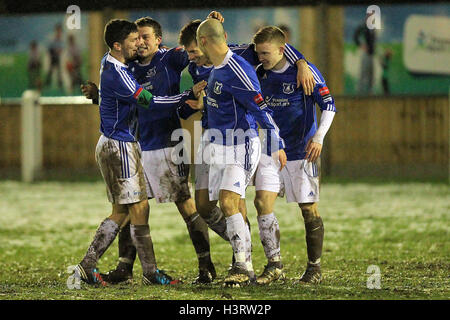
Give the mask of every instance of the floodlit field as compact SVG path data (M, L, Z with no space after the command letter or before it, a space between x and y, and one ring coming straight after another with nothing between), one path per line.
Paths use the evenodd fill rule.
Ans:
M0 185L0 299L263 299L450 299L450 248L449 244L450 188L448 184L430 183L324 183L319 208L325 227L324 253L322 259L324 282L317 286L296 286L291 283L303 272L306 263L305 232L299 209L295 204L286 204L284 199L277 200L276 213L280 224L282 253L287 279L285 283L279 282L267 287L222 288L220 282L226 274L231 258L231 246L210 231L212 255L219 278L212 286L195 286L190 284L197 274L197 261L184 222L172 204L158 205L151 201L150 225L159 267L182 279L185 283L171 288L159 286L146 287L141 284L141 268L138 261L135 265L135 276L132 284L97 288L81 285L81 289L69 289L67 268L81 260L100 222L109 214L110 206L107 201L103 182L44 182L28 185L11 181L2 181ZM254 192L252 188L247 194L247 205L252 228L253 250L253 263L257 274L262 271L266 262L259 238L255 210L252 203ZM115 267L118 256L116 240L97 265L104 272ZM366 272L380 269L380 289L369 289L366 284L376 285L376 274Z

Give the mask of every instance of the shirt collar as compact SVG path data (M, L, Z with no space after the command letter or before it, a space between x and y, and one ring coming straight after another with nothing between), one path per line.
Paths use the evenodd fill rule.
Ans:
M127 68L129 67L125 64L119 61L111 55L110 54L109 52L107 56L107 61L112 63L121 67Z
M291 65L289 62L289 60L288 62L287 59L285 64L281 69L275 70L272 69L271 71L275 73L279 73L280 74L285 72Z
M223 61L219 66L213 68L218 69L224 67L226 65L233 54L233 53L229 48L228 50Z

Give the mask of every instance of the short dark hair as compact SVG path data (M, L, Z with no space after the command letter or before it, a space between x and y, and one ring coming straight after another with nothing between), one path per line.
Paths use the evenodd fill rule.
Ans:
M130 33L137 32L137 28L136 24L127 20L121 19L113 19L108 22L105 27L104 32L104 40L108 47L112 49L115 42L123 43L124 40L128 37Z
M144 17L137 19L135 22L138 27L150 27L152 28L154 32L156 37L161 37L162 39L162 29L161 25L157 21L152 18L148 17Z
M201 23L202 21L198 19L197 20L193 20L191 21L182 28L179 34L179 38L178 41L180 45L185 46L185 47L190 45L193 41L197 42L196 39L196 34L198 27Z

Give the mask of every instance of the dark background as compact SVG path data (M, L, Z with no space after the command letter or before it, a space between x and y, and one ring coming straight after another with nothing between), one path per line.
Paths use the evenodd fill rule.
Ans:
M404 0L365 1L361 0L320 0L316 1L306 0L229 0L149 0L145 1L139 0L75 0L66 1L46 0L24 2L16 0L0 0L0 14L4 14L50 12L65 12L69 5L77 5L83 10L101 10L106 8L123 9L160 9L201 8L240 7L269 6L287 6L310 5L318 5L322 4L326 5L359 4L374 4L378 5L385 4L412 3L427 3L426 1ZM438 1L442 3L447 1Z

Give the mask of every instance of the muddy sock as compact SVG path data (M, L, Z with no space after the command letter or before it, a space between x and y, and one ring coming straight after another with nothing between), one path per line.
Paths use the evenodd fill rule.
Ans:
M267 215L262 215L257 217L260 238L266 257L270 261L280 261L280 231L278 222L274 213L271 213Z
M119 251L119 262L118 269L126 269L131 272L132 272L135 259L136 259L136 249L131 238L130 223L128 223L120 230L119 235L118 245Z
M188 217L186 223L190 237L196 252L199 262L199 267L208 267L211 261L210 254L210 246L208 230L208 226L198 213L194 213L192 216Z
M87 251L86 255L81 262L82 267L86 269L95 268L97 262L106 250L111 244L113 242L119 231L119 227L114 221L107 218L100 225L97 230L93 240Z
M323 242L324 234L324 228L323 223L321 217L319 217L311 220L305 224L306 236L307 252L309 263L316 264L320 263L320 258L321 258Z
M238 213L226 218L227 228L227 232L233 251L236 263L238 263L246 266L246 242L245 240L247 229L246 225L242 216L240 213Z
M246 260L247 270L249 271L253 271L252 258L252 250L251 231L250 224L247 217L245 225L245 233L246 253Z
M156 260L153 248L152 238L151 240L149 225L136 225L130 224L130 231L132 240L134 244L142 266L143 274L148 275L155 273L157 268L156 265Z
M229 239L227 233L227 224L223 213L219 207L215 207L207 218L204 218L204 220L212 230L225 240L229 242Z

